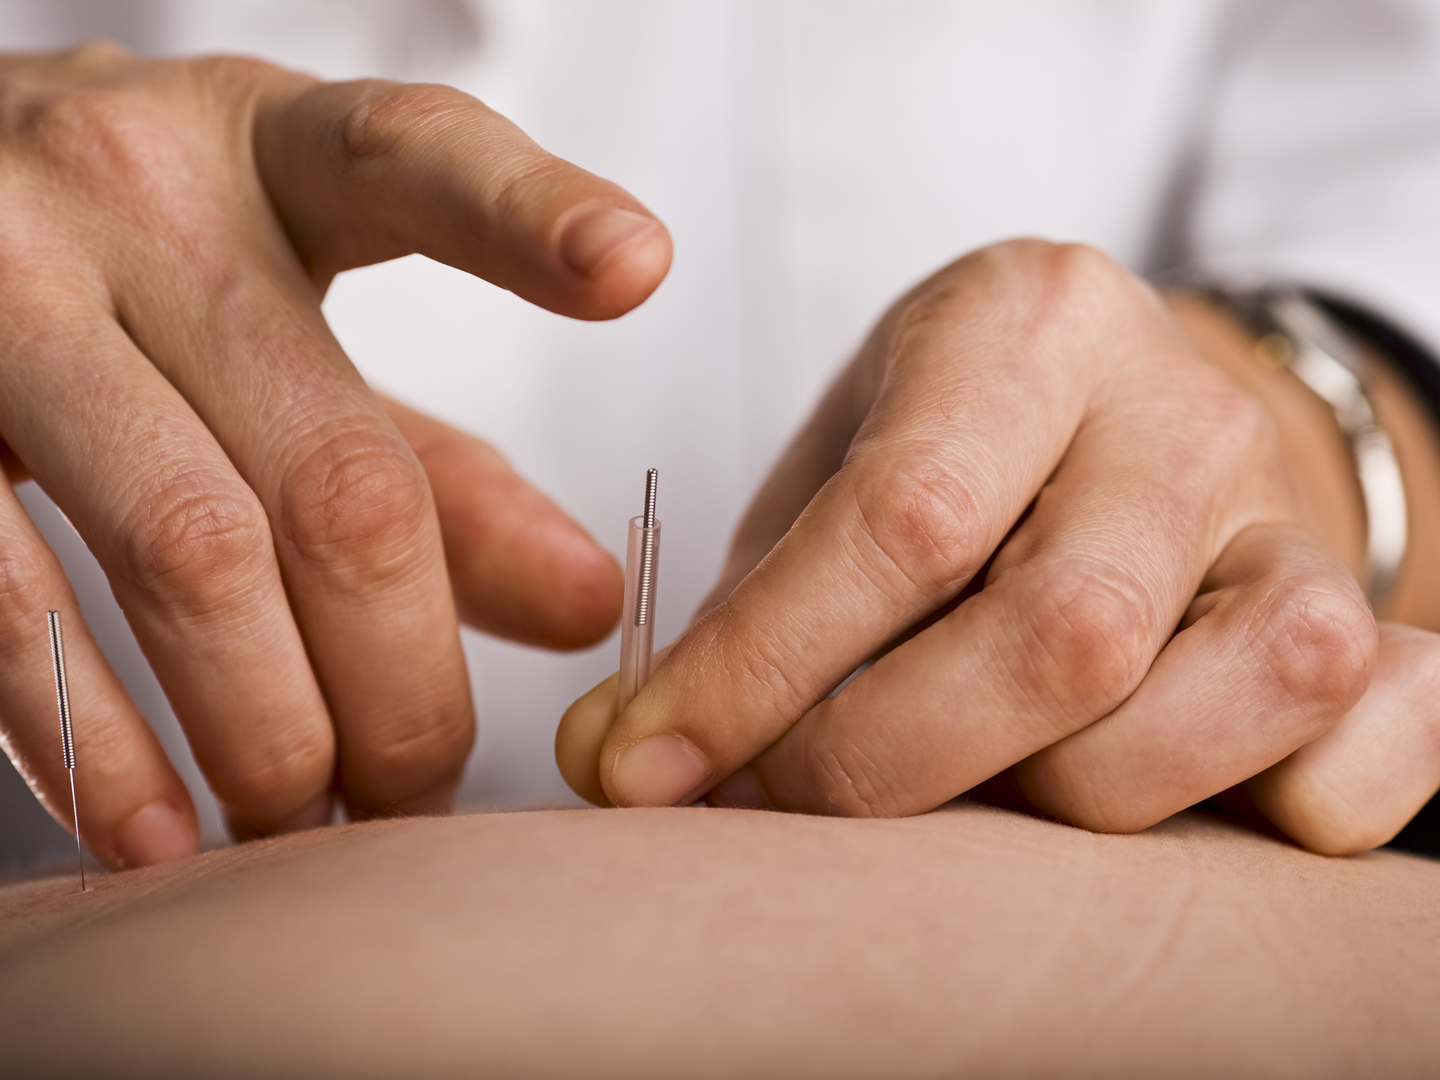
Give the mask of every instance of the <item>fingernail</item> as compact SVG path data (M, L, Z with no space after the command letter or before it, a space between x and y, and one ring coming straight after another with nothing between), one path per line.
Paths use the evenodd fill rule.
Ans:
M703 792L712 775L711 767L700 752L688 741L670 732L647 737L619 751L613 765L611 779L616 803L621 806L652 807L681 805L691 802Z
M758 776L753 770L747 767L736 772L709 792L706 801L711 807L764 810L775 809Z
M630 211L612 207L604 207L586 213L566 227L561 239L561 253L566 262L575 272L584 276L590 276L610 254L642 231L656 227L657 223L653 218Z
M189 856L195 852L198 839L192 824L188 821L168 803L162 800L149 804L130 816L117 830L115 838L116 850L125 867L131 867L150 865Z

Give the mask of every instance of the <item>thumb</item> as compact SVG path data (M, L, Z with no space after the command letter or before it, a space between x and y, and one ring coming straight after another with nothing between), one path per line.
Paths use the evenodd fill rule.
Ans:
M524 643L563 650L593 644L610 632L620 615L623 577L617 562L577 523L517 473L499 453L484 442L382 396L387 411L420 460L433 491L452 586L460 618L471 627Z
M483 278L551 311L583 319L613 319L638 305L658 286L670 266L671 242L665 227L627 191L544 151L512 123L467 94L445 86L371 81L323 83L279 72L259 96L254 135L256 162L265 187L311 276L324 285L339 271L417 252Z
M555 744L555 759L560 772L570 788L581 797L598 806L613 806L600 780L600 753L606 738L618 715L619 673L602 681L575 701L564 713L557 729ZM658 667L670 652L671 645L654 652L653 664Z

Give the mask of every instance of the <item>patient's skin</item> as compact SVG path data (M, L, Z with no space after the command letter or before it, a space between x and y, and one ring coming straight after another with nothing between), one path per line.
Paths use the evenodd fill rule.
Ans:
M0 1057L7 1076L657 1077L1418 1075L1440 1061L1440 863L1385 852L1331 860L1199 816L1182 815L1138 836L1105 836L975 805L904 820L842 820L716 809L562 811L385 822L300 834L98 879L84 896L71 876L0 888Z

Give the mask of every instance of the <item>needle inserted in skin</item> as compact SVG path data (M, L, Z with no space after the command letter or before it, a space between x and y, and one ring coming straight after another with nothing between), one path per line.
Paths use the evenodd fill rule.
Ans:
M71 714L65 668L63 644L59 611L49 611L47 616L61 728L64 766L69 773L76 838L77 858L79 862L82 893L86 890L74 772L76 762Z

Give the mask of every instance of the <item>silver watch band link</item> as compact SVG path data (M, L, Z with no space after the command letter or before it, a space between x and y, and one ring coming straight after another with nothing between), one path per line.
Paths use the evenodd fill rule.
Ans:
M1296 290L1276 290L1240 296L1221 293L1259 335L1257 354L1272 367L1285 367L1333 409L1337 424L1352 453L1366 519L1367 592L1372 608L1379 612L1389 597L1405 555L1408 538L1408 512L1402 476L1391 440L1378 424L1366 388L1368 359L1344 328L1318 305Z

